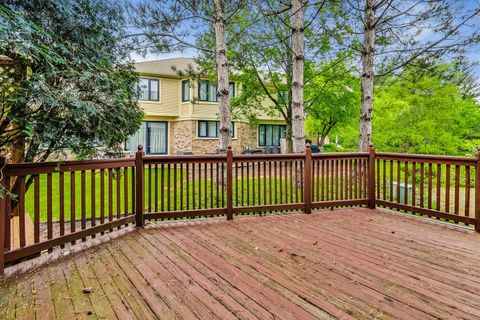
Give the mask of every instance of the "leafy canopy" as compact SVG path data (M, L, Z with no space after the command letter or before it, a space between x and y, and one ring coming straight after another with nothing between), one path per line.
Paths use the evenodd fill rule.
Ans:
M122 8L115 2L107 0L13 0L4 2L0 7L0 55L8 56L16 61L22 74L18 78L10 95L3 95L1 121L0 148L12 144L18 148L25 147L24 161L42 160L57 150L68 148L82 157L92 156L96 147L105 146L111 148L119 147L127 136L138 130L143 114L136 101L135 90L137 76L133 64L128 58L130 49L123 36L125 27Z

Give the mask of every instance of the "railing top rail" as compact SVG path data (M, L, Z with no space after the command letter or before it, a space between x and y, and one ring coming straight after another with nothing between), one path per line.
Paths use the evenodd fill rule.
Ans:
M289 159L287 160L295 159L300 160L298 159L303 159L305 158L305 154L301 153L299 154L295 154L291 153L293 154L244 154L234 155L233 157L233 161L246 161L251 160L255 161L268 160L278 160Z
M335 153L337 152L334 152L330 153L318 153L312 154L312 158L332 158L336 159L343 158L366 158L370 155L369 154L368 152L341 152Z
M18 176L33 175L45 173L70 172L72 171L91 170L124 167L135 167L135 160L132 158L116 158L114 159L100 159L92 160L70 161L57 161L36 163L36 162L9 164L5 165L4 171L6 176Z
M476 158L470 157L447 156L435 155L413 154L390 153L383 152L376 152L375 156L377 159L390 160L406 161L415 162L428 162L441 164L464 165L471 166L476 164L477 160Z
M186 162L200 162L198 161L207 162L218 162L220 161L225 162L227 157L226 154L217 154L213 155L173 155L175 156L167 155L160 155L150 156L152 155L144 156L143 159L144 163L151 163Z

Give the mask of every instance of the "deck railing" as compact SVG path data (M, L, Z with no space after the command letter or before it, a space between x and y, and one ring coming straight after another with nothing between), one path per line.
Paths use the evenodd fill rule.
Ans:
M368 152L312 154L309 148L302 154L234 155L230 148L225 155L174 156L145 156L140 147L135 158L44 163L8 164L3 168L0 182L8 192L0 201L0 248L4 248L0 257L0 271L7 264L12 264L52 248L82 241L131 224L142 227L146 221L221 216L231 219L235 216L250 213L264 214L297 210L310 213L312 209L363 205L372 208L380 206L473 226L480 232L480 185L480 162L478 157L474 158L378 153L371 147Z

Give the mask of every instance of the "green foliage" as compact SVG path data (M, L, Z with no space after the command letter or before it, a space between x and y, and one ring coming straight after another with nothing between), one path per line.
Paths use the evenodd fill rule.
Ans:
M359 79L352 74L352 68L347 66L344 62L345 58L342 57L337 60L323 65L316 69L317 73L305 87L305 96L307 117L305 125L307 134L313 137L317 137L320 145L322 145L327 135L351 123L354 119L358 119L359 101L360 97L359 90Z
M376 86L375 105L373 116L373 142L377 150L407 153L417 153L459 155L475 155L475 147L480 144L480 106L464 82L466 76L455 63L432 63L418 62L404 69L401 74L390 76ZM357 143L357 123L342 131L340 144L348 148Z
M27 146L25 161L42 160L57 149L69 148L81 157L91 157L98 147L105 146L111 148L119 147L127 137L138 129L143 115L136 102L135 91L137 76L132 62L128 60L129 45L122 40L125 26L121 7L111 0L43 0L25 1L7 1L0 5L0 54L8 56L16 61L24 72L11 95L5 97L4 105L7 110L0 118L2 129L14 127L20 132L15 138L15 144L24 138ZM2 136L0 146L5 146L11 137Z

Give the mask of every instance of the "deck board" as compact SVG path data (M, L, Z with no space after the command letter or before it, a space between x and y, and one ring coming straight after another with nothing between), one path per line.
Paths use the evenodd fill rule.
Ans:
M80 245L83 249L57 260L39 257L12 271L7 268L7 278L0 283L0 319L87 319L91 318L108 319L334 319L426 319L451 318L480 319L480 235L467 229L388 211L357 208L315 212L309 215L299 213L261 217L238 217L232 221L218 220L187 221L149 224L146 228L125 233L109 241L102 241L101 236ZM83 292L83 287L93 287L91 294Z

